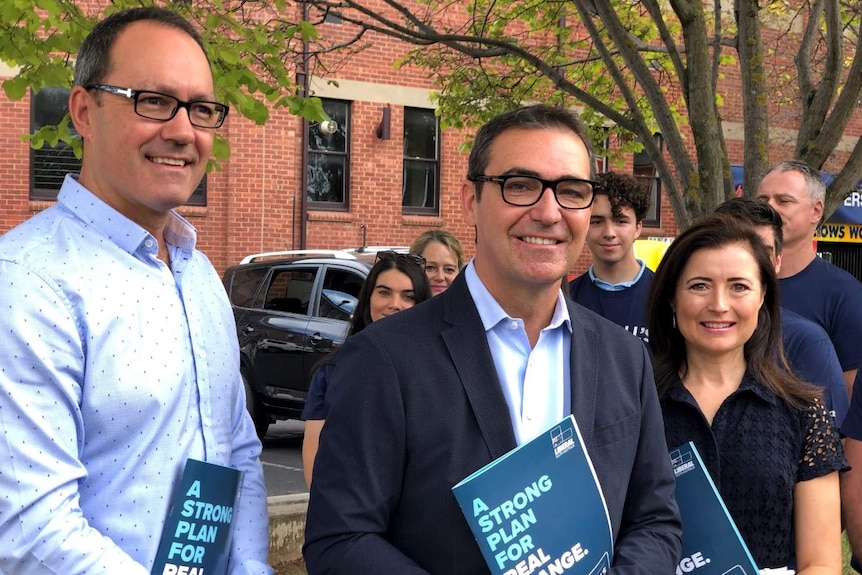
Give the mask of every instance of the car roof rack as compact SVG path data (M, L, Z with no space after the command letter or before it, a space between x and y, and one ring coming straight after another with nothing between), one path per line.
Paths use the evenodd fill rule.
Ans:
M401 253L409 253L409 246L386 246L363 246L356 248L346 248L342 250L348 253L367 253L374 254L381 251L395 251Z
M337 259L342 259L357 260L355 256L343 250L305 249L307 250L295 250L277 251L254 254L244 257L240 262L241 265L255 262L264 258L277 257L294 257L317 256L325 256Z

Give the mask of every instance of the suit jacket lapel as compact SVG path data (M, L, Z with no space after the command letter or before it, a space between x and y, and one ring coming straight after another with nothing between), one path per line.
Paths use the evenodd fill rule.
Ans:
M442 332L443 340L448 349L492 458L500 457L515 447L516 442L508 408L490 352L482 323L462 273L442 295L436 296L444 299L444 321L452 327Z
M597 386L600 378L597 354L598 339L584 310L566 298L573 329L570 359L570 382L572 411L586 443L590 442L594 428L597 396Z

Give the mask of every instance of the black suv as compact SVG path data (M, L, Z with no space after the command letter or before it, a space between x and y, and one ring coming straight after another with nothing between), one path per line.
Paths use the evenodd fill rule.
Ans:
M273 252L246 257L241 263L227 269L223 278L234 312L238 332L242 375L245 386L248 406L258 435L262 440L270 424L278 419L299 418L307 395L311 370L320 359L343 343L354 307L371 264L347 252L333 250L312 252Z

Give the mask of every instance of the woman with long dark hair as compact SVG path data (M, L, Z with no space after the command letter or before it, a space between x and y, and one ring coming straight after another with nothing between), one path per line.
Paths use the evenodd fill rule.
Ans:
M425 259L413 253L404 254L391 251L377 253L377 260L369 272L361 290L354 311L347 337L358 333L374 322L409 308L430 298L431 292L425 270ZM310 486L314 461L317 451L320 433L325 422L324 402L329 375L335 364L336 352L326 357L314 370L301 419L306 420L302 450L303 468L306 484Z
M649 297L649 329L656 381L663 412L668 447L672 449L693 440L759 568L796 567L798 575L837 574L841 571L841 527L838 471L846 468L841 442L821 398L821 390L798 379L788 367L781 343L779 307L775 269L768 250L753 227L732 217L714 215L697 222L672 242L656 271Z

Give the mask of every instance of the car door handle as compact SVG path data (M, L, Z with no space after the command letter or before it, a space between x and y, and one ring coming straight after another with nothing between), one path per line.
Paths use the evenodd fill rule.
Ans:
M317 345L325 341L325 337L324 339L320 334L321 333L313 333L309 338L312 345Z

